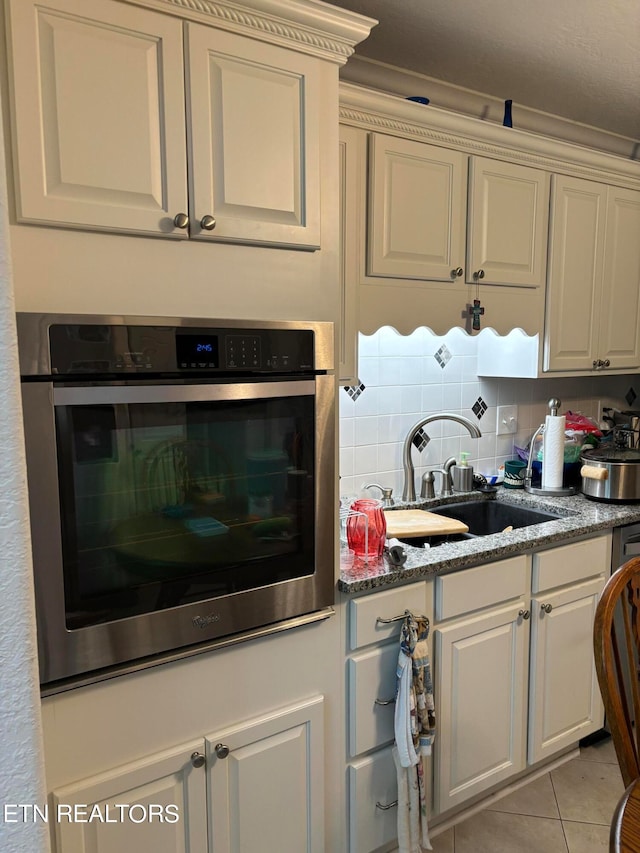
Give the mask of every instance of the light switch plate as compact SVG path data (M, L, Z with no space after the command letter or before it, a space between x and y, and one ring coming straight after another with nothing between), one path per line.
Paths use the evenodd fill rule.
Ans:
M518 407L515 405L497 406L497 422L496 431L497 435L513 434L517 432L518 426Z

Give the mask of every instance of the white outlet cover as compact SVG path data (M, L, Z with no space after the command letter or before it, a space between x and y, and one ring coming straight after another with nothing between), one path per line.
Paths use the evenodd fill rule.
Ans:
M497 414L496 435L502 435L516 433L518 428L518 407L515 405L510 405L506 406L497 406Z

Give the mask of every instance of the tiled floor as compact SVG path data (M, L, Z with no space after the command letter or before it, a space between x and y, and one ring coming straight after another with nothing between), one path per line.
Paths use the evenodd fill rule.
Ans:
M433 853L554 853L608 853L609 826L614 809L624 789L611 739L581 749L580 756L539 778L433 839Z

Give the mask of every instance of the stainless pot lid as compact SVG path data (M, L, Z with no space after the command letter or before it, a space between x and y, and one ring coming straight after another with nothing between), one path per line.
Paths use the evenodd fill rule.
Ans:
M640 449L625 448L599 447L581 452L581 461L587 463L591 462L612 463L622 463L626 464L640 463Z

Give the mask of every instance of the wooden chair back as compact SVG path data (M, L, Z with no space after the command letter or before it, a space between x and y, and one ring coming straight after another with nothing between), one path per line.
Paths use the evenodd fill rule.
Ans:
M640 725L639 657L640 653L640 557L634 557L614 572L607 582L597 607L594 625L594 651L597 676L604 704L607 723L611 733L625 788L640 776L640 762L638 744L638 732Z

